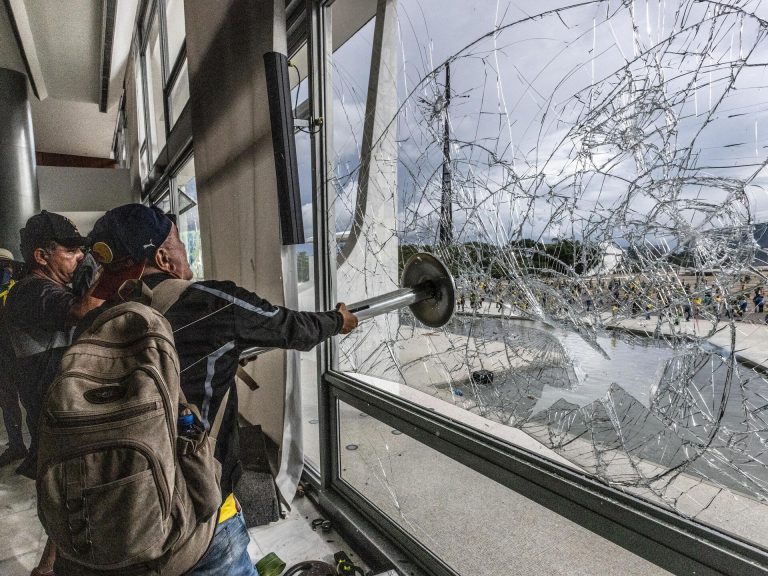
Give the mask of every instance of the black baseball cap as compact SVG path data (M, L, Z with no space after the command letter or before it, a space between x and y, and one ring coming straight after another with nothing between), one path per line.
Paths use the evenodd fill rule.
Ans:
M164 214L159 208L146 206L139 204L127 204L108 211L96 222L88 237L92 255L104 267L92 294L94 297L110 301L118 298L120 288L125 281L141 278L147 262L153 258L157 250L167 238L175 221L171 215Z
M38 214L34 215L27 220L25 227L20 230L21 242L20 246L23 257L28 263L32 258L32 254L36 248L46 248L51 241L67 247L77 247L86 245L88 239L81 235L78 229L72 221L61 215L43 210Z
M102 264L110 264L129 258L136 263L141 263L154 257L155 253L168 236L172 228L173 220L158 208L137 204L127 204L108 211L96 222L88 237L92 252L96 260Z

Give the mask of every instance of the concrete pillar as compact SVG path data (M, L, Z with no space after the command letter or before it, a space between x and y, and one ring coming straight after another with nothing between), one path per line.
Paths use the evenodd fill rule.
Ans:
M25 74L0 67L0 247L10 249L17 258L21 260L19 230L24 226L27 219L40 210L40 204L35 172L36 166L31 110L27 94L27 80Z
M207 278L227 279L254 291L274 304L296 307L295 282L289 298L284 293L283 270L296 269L293 247L284 249L280 242L276 178L263 56L268 51L286 52L285 0L216 0L185 0L186 36L196 175ZM283 496L290 500L295 490L295 470L303 465L301 430L284 426L292 416L300 415L300 391L298 385L298 354L274 351L261 357L248 368L260 386L256 392L239 387L239 408L246 419L259 425L281 448L281 473L276 480Z
M397 207L397 124L395 118L398 108L397 84L398 50L396 0L378 0L361 153L361 164L356 205L352 230L340 256L337 280L338 299L347 303L359 301L394 290L399 286L398 268ZM396 339L399 326L398 313L394 312L367 321L351 335L344 339L339 357L341 369L361 372L378 376L396 378L397 372L391 352L385 343Z

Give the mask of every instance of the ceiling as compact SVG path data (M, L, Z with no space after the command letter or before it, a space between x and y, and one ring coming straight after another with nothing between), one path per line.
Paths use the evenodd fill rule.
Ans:
M110 157L122 87L140 0L3 0L0 4L0 67L24 72L30 80L28 93L31 105L36 151L41 152L104 158ZM336 0L333 15L335 49L375 14L376 0ZM105 32L105 12L114 16L114 31L110 61L107 70L103 70L102 54Z
M28 92L31 104L36 151L42 152L97 157L110 157L118 108L139 0L5 0L0 6L0 67L22 71L31 79ZM114 15L114 33L111 51L107 52L106 64L101 63L105 32L105 11Z

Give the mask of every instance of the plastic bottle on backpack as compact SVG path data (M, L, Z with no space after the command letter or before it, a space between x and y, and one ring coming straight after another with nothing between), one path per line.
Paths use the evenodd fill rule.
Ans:
M199 433L199 429L195 424L195 415L187 408L185 408L179 412L177 427L177 432L179 436L194 437Z

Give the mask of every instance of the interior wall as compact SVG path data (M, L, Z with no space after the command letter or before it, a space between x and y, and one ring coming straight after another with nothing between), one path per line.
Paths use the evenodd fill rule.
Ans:
M207 0L185 0L185 11L195 162L206 275L211 278L228 279L256 292L274 304L284 304L275 168L268 109L263 54L271 50L286 52L284 0L224 0L214 3ZM261 387L255 392L240 392L240 410L249 421L261 424L265 432L280 443L283 421L283 393L285 382L285 353L276 351L262 356L252 366L253 375Z
M18 71L26 74L26 69L18 48L11 23L8 15L5 2L0 2L0 67L6 68ZM30 87L29 94L33 94Z
M138 202L139 198L130 187L129 169L101 168L79 168L44 166L37 166L37 178L41 209L64 214L72 220L84 234L89 232L97 218L111 208L130 202Z

